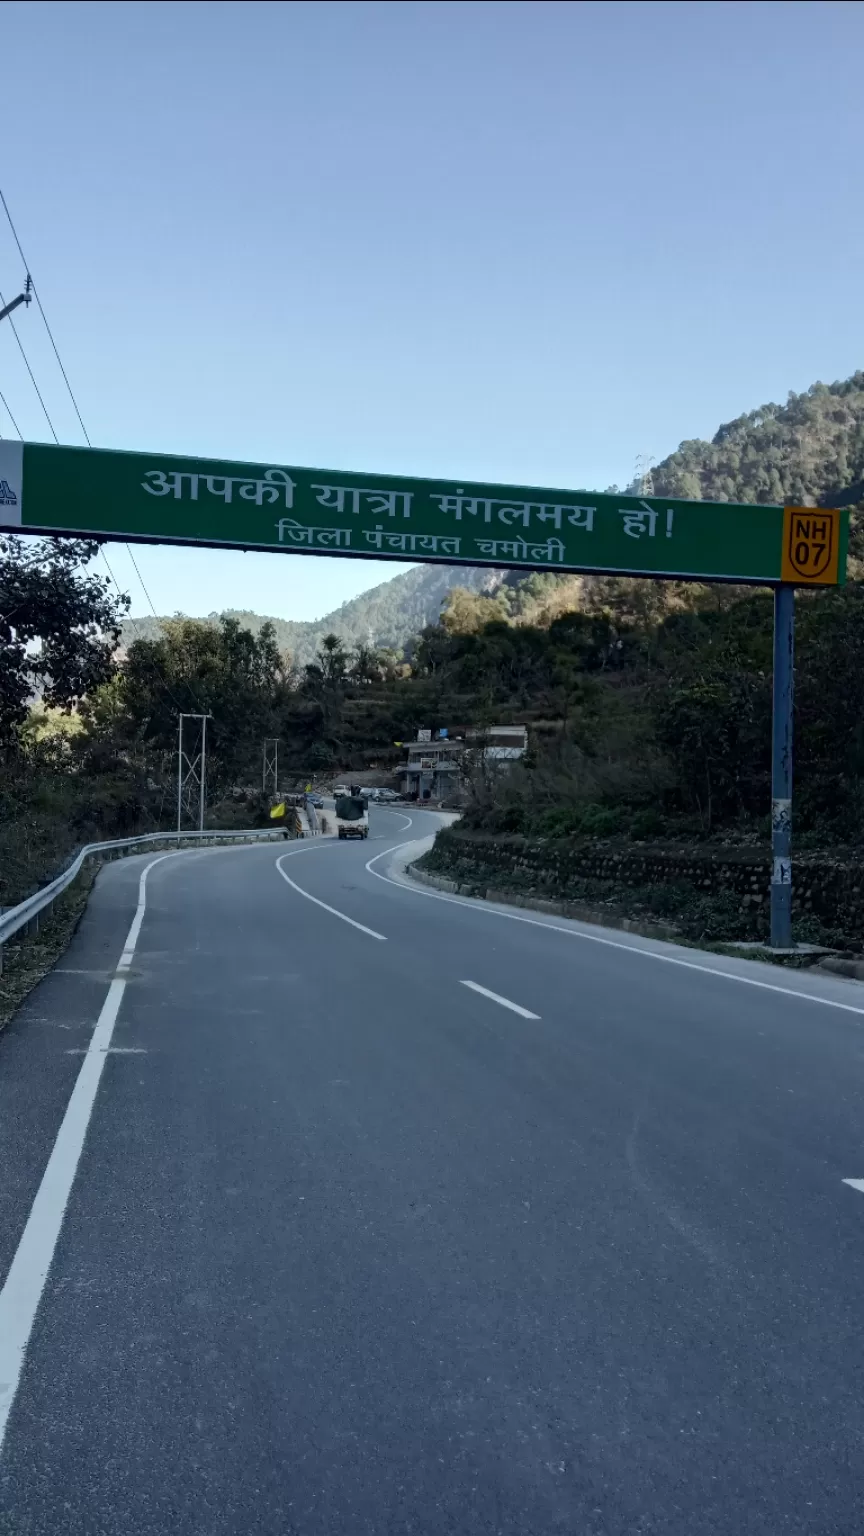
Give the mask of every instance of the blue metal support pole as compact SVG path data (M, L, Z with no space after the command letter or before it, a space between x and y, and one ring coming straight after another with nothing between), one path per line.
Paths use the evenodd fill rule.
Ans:
M792 795L793 741L794 593L794 586L784 584L776 587L774 595L773 702L772 738L772 870L770 892L770 942L772 947L786 949L792 946L791 803Z

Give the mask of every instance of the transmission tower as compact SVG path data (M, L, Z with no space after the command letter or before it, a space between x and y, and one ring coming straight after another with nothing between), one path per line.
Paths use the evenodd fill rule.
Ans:
M633 494L642 497L649 497L654 495L654 486L652 468L655 461L652 455L641 454L636 457L633 485Z
M203 831L206 788L206 725L209 715L180 713L178 724L177 817L177 832L184 830L184 819L188 825ZM200 729L196 731L193 723L184 727L185 722L199 722Z
M278 739L266 739L263 744L262 790L265 796L269 793L274 796L278 795Z

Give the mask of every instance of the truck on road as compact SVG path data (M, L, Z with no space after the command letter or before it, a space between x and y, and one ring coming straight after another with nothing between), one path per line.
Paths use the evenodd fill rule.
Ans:
M369 825L367 801L359 795L351 794L349 795L337 795L335 801L335 813L338 838L368 838Z

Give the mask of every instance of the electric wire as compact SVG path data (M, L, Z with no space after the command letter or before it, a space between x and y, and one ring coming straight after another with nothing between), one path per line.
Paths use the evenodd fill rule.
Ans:
M0 201L24 267L30 277L31 287L64 382L88 447L93 446L70 382L28 263L4 193L0 187ZM14 325L9 316L18 344L55 441L59 446L59 440L46 408L22 344ZM160 620L129 543L123 543L154 618ZM104 546L100 544L100 551L112 581L119 594L123 595L104 550ZM188 680L186 685L192 698L200 713L205 713L196 692ZM182 708L163 674L162 683L177 708L182 712ZM133 619L128 619L138 638L143 639ZM10 416L20 439L22 435L10 410ZM5 302L0 292L0 304Z
M31 288L34 296L59 367L86 441L88 446L93 447L85 425L46 315L36 286L31 275ZM0 199L26 273L30 274L30 268L26 258L2 188L0 188Z
M55 443L59 445L59 439L34 374L14 321L10 315L6 317L14 335L35 391L38 398ZM4 295L0 289L0 305L5 306L6 302Z
M2 391L0 391L0 401L5 409L10 419L19 439L24 440L20 428Z

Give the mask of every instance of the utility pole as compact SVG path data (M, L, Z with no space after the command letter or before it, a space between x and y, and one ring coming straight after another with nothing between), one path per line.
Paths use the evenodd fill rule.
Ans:
M28 307L32 300L32 284L29 273L26 278L25 287L24 291L11 301L0 309L0 321L8 317L22 304Z
M206 769L206 728L208 716L204 715L201 720L201 765L199 791L199 831L203 831L204 827L205 795Z
M770 943L773 948L790 949L792 944L791 800L792 794L793 738L794 585L784 583L775 588L774 601L772 760L772 869L770 889Z
M186 713L181 712L178 721L177 813L177 833L182 832L184 809L188 820L193 819L197 803L198 830L203 832L204 820L206 773L206 723L211 715ZM184 744L184 724L188 721L200 721L200 735L197 745L188 750Z
M263 748L262 791L265 796L268 792L268 787L273 796L278 795L278 739L271 738L264 741Z

